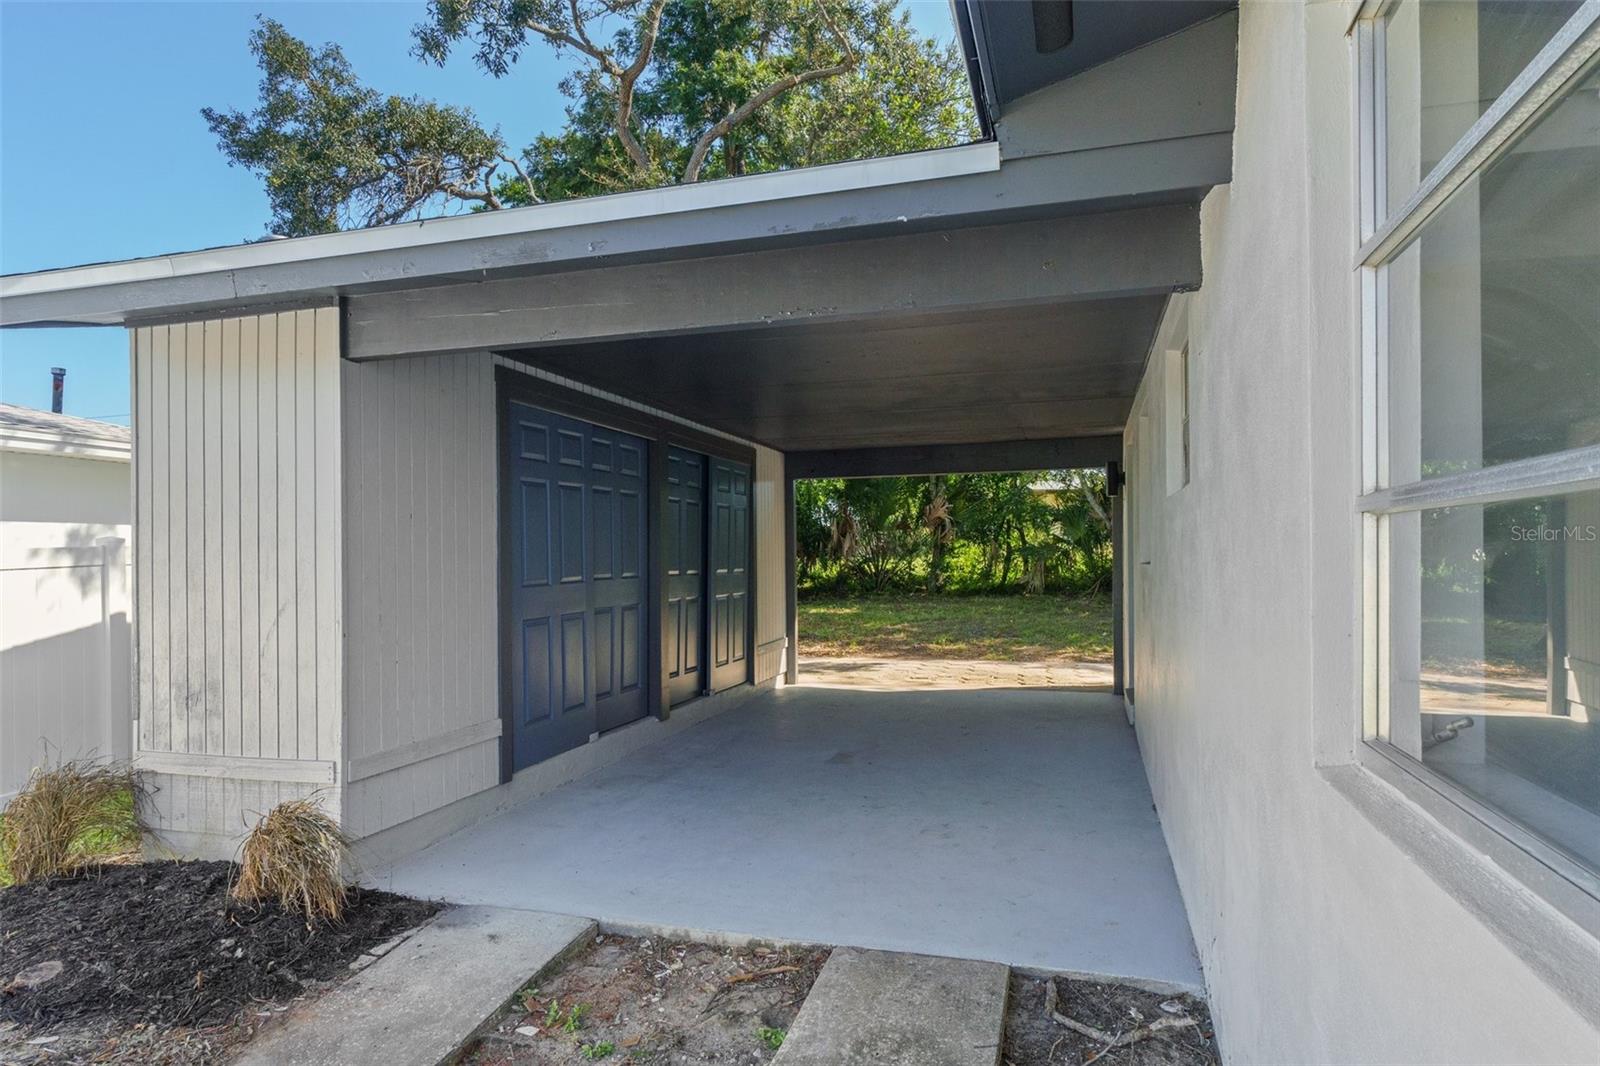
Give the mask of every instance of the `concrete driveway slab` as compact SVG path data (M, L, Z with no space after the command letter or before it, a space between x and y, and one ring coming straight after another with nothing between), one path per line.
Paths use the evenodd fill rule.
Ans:
M1204 988L1183 906L1134 736L1116 696L1044 689L866 691L801 686L755 695L745 704L491 818L371 875L377 886L420 896L588 915L621 928L661 926L1002 962L1019 967L1157 982L1191 991Z

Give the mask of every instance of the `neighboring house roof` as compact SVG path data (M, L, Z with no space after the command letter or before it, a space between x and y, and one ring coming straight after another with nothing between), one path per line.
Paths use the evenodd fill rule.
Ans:
M40 453L89 459L128 462L131 454L131 433L129 428L103 421L0 403L0 451Z

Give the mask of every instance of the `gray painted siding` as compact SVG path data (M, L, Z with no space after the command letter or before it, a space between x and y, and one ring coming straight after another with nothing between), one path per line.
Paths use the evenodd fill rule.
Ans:
M348 624L346 641L349 778L345 794L346 828L355 836L368 836L495 785L499 779L498 743L495 410L492 360L486 352L343 365L345 538Z
M245 817L283 798L334 783L342 737L340 492L339 329L337 309L332 307L132 329L135 477L135 682L139 761L152 771L152 821L156 829L188 842L187 834L237 836ZM337 813L338 794L330 789L327 804Z
M786 536L784 508L784 457L782 452L757 444L753 486L752 505L756 542L756 635L755 682L760 683L777 676L782 671L786 622L785 614Z

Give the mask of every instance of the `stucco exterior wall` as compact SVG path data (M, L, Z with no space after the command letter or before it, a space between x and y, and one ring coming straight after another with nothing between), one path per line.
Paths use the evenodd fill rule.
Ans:
M1181 489L1168 482L1165 360L1152 359L1129 421L1129 604L1134 616L1135 723L1210 990L1223 1052L1231 1062L1593 1062L1600 1058L1600 1031L1582 1009L1433 874L1403 842L1334 786L1330 768L1350 762L1359 724L1360 536L1352 502L1359 488L1356 298L1348 4L1245 3L1241 12L1234 180L1209 194L1202 211L1204 286L1189 298L1191 481ZM1531 909L1542 905L1530 895L1511 902Z

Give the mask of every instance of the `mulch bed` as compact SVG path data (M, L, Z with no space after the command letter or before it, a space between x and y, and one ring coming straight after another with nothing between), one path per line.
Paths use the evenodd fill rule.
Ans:
M222 1024L248 1004L294 997L309 984L348 974L350 963L365 951L431 917L442 905L373 890L354 889L344 920L308 928L305 919L274 904L246 905L227 898L235 866L226 862L162 862L97 868L80 876L42 881L0 890L0 1023L12 1022L33 1029L86 1018L168 1026L198 1027ZM17 987L16 974L50 961L61 962L61 973L33 987Z
M1133 1033L1160 1019L1190 1018L1197 1024L1158 1030L1150 1037L1117 1047L1070 1029L1052 1017L1046 993L1046 978L1013 973L1011 979L1001 1063L1007 1066L1217 1066L1221 1061L1206 1003L1194 996L1156 993L1123 984L1055 977L1057 1000L1054 1011L1112 1037Z

